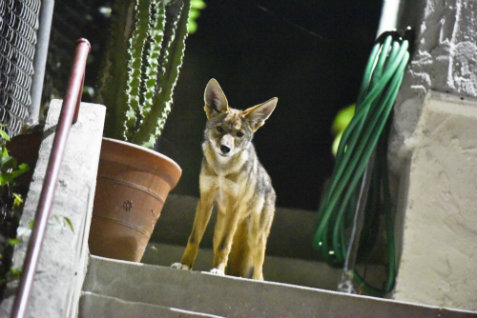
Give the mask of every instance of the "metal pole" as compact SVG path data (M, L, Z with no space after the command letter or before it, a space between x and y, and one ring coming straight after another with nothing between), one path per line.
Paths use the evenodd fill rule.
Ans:
M29 114L29 122L33 125L38 123L41 103L45 71L47 59L50 35L55 1L53 0L42 0L41 4L39 22L39 27L37 33L37 45L34 60L34 72L32 80L31 93L31 102Z
M72 69L67 91L64 99L59 119L46 173L35 217L34 224L25 259L22 271L19 288L12 309L10 318L19 318L24 317L36 270L51 208L53 201L60 168L70 129L71 128L78 103L83 82L87 56L90 50L90 43L85 39L81 39L77 41L76 55Z
M384 32L396 30L398 27L400 21L399 21L401 17L403 4L406 1L396 0L383 0L383 4L382 6L380 19L377 30L376 37L378 37Z
M366 169L363 175L359 194L354 216L352 232L350 238L347 251L347 255L345 260L343 272L340 283L338 285L338 290L347 293L355 293L357 292L353 284L353 279L359 246L359 241L364 223L366 203L370 186L373 167L374 165L376 150L374 150L371 156Z

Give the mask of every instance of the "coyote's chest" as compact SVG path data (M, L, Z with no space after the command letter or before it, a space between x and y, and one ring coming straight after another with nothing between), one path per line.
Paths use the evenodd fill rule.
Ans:
M231 201L236 201L240 199L238 198L243 198L246 191L246 185L244 181L244 177L236 174L201 174L200 179L200 183L201 189L206 189L214 194L215 201L220 208L225 207L230 205Z
M240 197L240 193L243 188L238 183L233 181L229 179L224 176L216 176L214 181L215 185L215 200L220 209L223 210L224 207L230 206L230 200L236 200Z

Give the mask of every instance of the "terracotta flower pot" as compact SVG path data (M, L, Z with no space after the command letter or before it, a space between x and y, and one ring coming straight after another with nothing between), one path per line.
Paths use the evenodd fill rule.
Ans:
M145 148L117 140L107 138L103 138L98 172L93 214L89 239L89 246L92 254L118 259L133 261L140 261L161 212L165 200L170 190L176 186L181 174L181 169L174 161L163 155Z

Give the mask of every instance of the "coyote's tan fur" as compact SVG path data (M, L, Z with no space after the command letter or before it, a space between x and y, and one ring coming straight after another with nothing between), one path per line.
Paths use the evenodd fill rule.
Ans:
M269 176L258 160L252 141L253 134L265 121L275 109L278 99L273 98L264 103L242 110L230 108L224 93L216 80L212 78L207 84L204 95L205 104L204 109L208 120L206 126L202 147L204 155L200 175L200 200L197 207L192 231L180 263L174 263L173 267L187 269L192 267L197 256L199 245L211 215L215 202L218 212L213 241L214 256L212 272L223 275L228 263L228 272L232 275L263 280L262 269L265 255L266 245L275 211L275 202L276 196Z

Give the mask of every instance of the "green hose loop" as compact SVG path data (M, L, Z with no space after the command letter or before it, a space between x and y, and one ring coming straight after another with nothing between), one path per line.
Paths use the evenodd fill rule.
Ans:
M317 217L318 221L317 227L313 240L313 244L326 262L333 266L342 266L345 260L347 252L347 231L352 225L358 191L358 186L375 148L377 156L373 171L369 198L366 207L366 213L364 226L360 242L368 243L377 242L376 231L370 232L376 225L380 214L384 213L387 254L387 271L388 279L383 289L376 288L368 284L356 271L353 279L370 294L383 295L391 291L394 286L396 271L394 244L393 221L389 202L390 198L387 172L386 153L387 133L386 126L404 75L405 69L409 60L409 42L405 40L399 40L390 35L385 37L383 41L375 44L372 50L366 66L357 101L355 113L350 123L343 133L338 149L330 183L319 206ZM364 246L359 251L367 251Z

